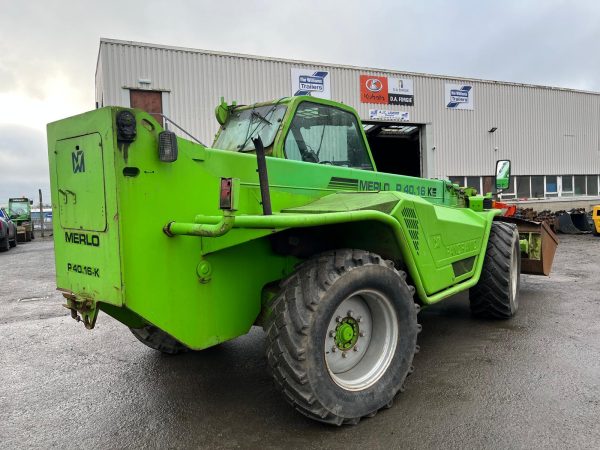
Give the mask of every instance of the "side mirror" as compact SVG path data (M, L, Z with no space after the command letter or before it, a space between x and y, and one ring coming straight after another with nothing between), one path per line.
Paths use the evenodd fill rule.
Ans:
M510 160L498 160L496 166L496 171L495 180L496 190L499 191L509 188L510 184L511 168L511 164Z

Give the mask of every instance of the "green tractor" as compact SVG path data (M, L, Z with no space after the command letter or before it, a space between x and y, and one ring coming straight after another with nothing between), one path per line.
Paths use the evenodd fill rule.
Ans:
M34 239L33 224L31 214L31 206L33 202L27 198L24 197L20 198L9 198L8 211L10 216L17 226L17 237L19 242L28 242Z
M313 419L332 424L353 424L391 405L411 371L417 344L419 309L469 289L472 311L476 316L508 319L518 311L521 264L520 237L516 225L504 222L491 197L443 180L431 180L377 172L359 117L351 107L327 100L301 96L247 106L220 104L215 111L221 127L212 147L176 136L143 110L107 107L49 124L48 132L57 282L73 318L92 329L100 310L126 325L143 344L165 353L201 350L245 334L254 325L264 328L267 336L266 356L277 387L296 410ZM508 186L509 162L501 161L498 187Z

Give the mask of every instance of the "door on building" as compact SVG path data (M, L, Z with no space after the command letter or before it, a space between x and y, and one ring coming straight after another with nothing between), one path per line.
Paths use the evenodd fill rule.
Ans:
M389 173L419 177L423 176L422 157L422 124L409 124L394 122L364 122L364 129L378 171Z
M163 125L163 119L161 115L163 113L162 102L162 92L158 91L142 90L132 90L130 92L130 106L133 108L137 108L142 109L151 114L159 124Z

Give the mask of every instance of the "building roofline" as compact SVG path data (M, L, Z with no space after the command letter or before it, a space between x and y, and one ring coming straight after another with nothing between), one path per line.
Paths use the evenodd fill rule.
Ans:
M218 56L234 57L245 59L290 63L303 65L327 67L331 68L351 70L356 70L366 72L379 72L403 75L404 76L413 76L424 77L454 81L464 81L532 88L553 90L596 95L600 95L600 92L569 88L528 83L523 83L456 76L434 74L419 72L402 71L390 69L366 67L338 64L281 58L238 53L217 51L165 45L100 37L100 47L105 44L114 44L177 51ZM100 48L99 49L96 67L96 72L100 56Z

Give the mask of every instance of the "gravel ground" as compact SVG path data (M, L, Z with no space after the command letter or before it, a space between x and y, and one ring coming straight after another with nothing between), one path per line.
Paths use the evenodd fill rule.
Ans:
M456 296L420 313L423 330L418 339L422 350L415 358L416 371L393 407L352 427L329 427L310 421L292 410L274 389L266 368L264 335L260 329L213 349L169 358L140 344L126 328L101 312L95 331L88 331L72 320L55 288L52 240L37 239L0 255L0 448L267 448L461 448L585 448L600 449L600 259L600 237L563 235L551 277L522 276L520 313L510 321L482 321L470 317L466 295Z

